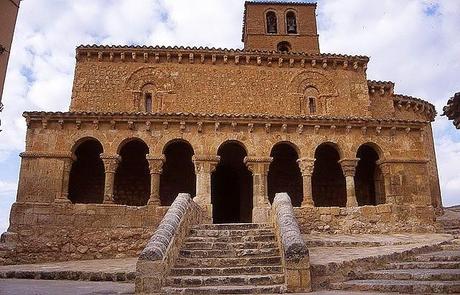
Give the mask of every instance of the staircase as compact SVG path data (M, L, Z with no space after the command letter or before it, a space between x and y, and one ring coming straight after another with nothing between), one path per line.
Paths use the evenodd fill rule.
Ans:
M460 293L460 240L454 240L448 244L443 246L443 250L441 251L418 255L408 261L389 264L385 270L371 271L357 277L356 279L341 283L333 284L333 289L360 291L368 291L393 292L419 294L432 293L441 293L445 294Z
M165 286L161 291L166 294L252 294L283 293L285 289L285 279L282 266L280 250L276 240L273 226L265 224L206 224L193 227L181 249L175 264L166 280Z

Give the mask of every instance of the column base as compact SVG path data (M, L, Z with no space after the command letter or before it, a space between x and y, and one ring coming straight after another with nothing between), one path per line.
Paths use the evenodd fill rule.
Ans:
M264 206L262 207L254 207L252 211L252 222L255 223L267 223L271 222L271 207L269 206Z
M358 204L356 200L347 200L346 207L358 207Z
M55 203L64 204L71 204L71 201L67 198L59 198L54 200Z
M150 198L149 199L147 204L151 206L160 206L161 204L160 200L159 199L155 197L153 199L152 197Z
M212 215L213 209L212 204L206 203L204 199L204 198L195 197L194 200L202 209L203 210L205 215L204 218L204 223L208 224L212 224L213 223L213 219Z

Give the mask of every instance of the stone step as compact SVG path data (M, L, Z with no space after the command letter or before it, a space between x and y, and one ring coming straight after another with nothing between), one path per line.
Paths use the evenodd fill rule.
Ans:
M112 272L114 273L106 272L79 271L65 270L39 270L33 271L19 270L14 271L0 271L0 279L23 279L46 280L67 280L90 281L134 281L136 276L136 272Z
M368 291L391 292L408 293L413 294L436 293L442 293L447 294L460 292L460 282L456 281L428 281L406 280L354 280L345 282L332 284L332 288L338 290Z
M225 224L203 224L197 225L192 227L192 229L208 230L239 230L258 229L272 229L273 231L273 226L269 224L259 223L227 223Z
M275 242L276 238L274 233L269 234L259 235L236 236L230 236L210 237L206 237L190 236L186 238L185 243L203 242L206 243L235 243L258 242Z
M387 266L387 268L392 269L460 269L460 262L454 261L431 261L429 262L408 262L392 263Z
M278 294L285 293L286 289L284 285L277 285L255 286L238 286L223 286L201 287L182 288L164 287L162 290L162 294L204 294L202 295L209 294Z
M356 246L365 247L372 247L383 246L384 244L380 242L366 241L338 241L316 240L306 240L305 243L308 248L315 247L358 247Z
M447 251L441 251L418 255L413 258L414 261L460 261L460 250L458 251L451 250Z
M176 261L175 268L192 268L215 267L226 267L249 266L277 266L281 265L281 256L272 256L270 257L261 257L221 258L200 258L202 259L190 258L178 257Z
M273 241L267 242L245 242L241 243L217 242L213 243L208 241L203 241L199 242L185 242L182 247L182 249L187 250L225 250L248 249L258 249L277 248L278 246L277 242Z
M194 258L222 258L253 257L263 257L280 255L279 248L268 248L266 249L247 249L225 250L180 250L179 255L181 257Z
M407 280L430 281L460 281L460 269L398 269L392 270L382 270L369 272L364 274L360 279L369 280Z
M190 236L201 237L233 237L238 236L236 237L247 236L254 236L269 235L274 234L274 233L273 229L256 229L234 230L227 230L195 229L191 229L190 234Z
M232 275L241 274L239 275L250 274L282 274L283 270L282 266L276 266L252 266L232 267L210 268L173 268L170 273L174 276L213 276Z
M172 277L174 276L167 277L166 284L171 287L190 287L213 286L218 286L225 285L223 286L240 285L256 285L258 286L263 285L284 284L284 274L270 274L262 275L258 275L239 275L217 276L180 276Z

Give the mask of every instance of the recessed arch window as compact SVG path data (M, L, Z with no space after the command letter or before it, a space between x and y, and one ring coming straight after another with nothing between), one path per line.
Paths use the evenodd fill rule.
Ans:
M319 109L318 100L319 93L318 91L315 87L309 86L304 91L304 95L302 99L301 108L302 108L301 113L304 114L313 114L318 113L318 107Z
M277 51L282 52L290 52L291 50L291 45L290 43L286 41L281 41L283 42L279 42L277 46Z
M297 24L295 12L291 11L288 11L286 14L286 32L289 34L297 34Z
M310 97L308 98L309 110L310 114L312 114L316 113L316 98L314 97Z
M266 14L266 25L267 33L272 34L276 34L277 32L277 17L274 11L268 11Z

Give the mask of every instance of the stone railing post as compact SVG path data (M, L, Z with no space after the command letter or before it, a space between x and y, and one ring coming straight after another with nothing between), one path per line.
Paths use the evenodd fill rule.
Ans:
M73 156L71 156L67 158L63 158L63 172L61 188L61 194L56 196L55 201L57 203L70 203L69 196L69 184L70 174L73 162L75 161L75 156L71 155Z
M189 194L182 193L177 196L160 223L153 235L140 255L136 265L136 272L137 274L135 284L136 294L157 294L163 285L167 274L173 266L179 254L180 249L184 242L192 226L201 223L203 219L202 209L193 201Z
M268 197L267 188L267 177L269 169L269 166L273 159L272 157L254 157L248 156L244 158L244 162L248 168L252 172L253 178L253 206L252 223L266 223L269 219L270 209L270 205Z
M150 195L148 203L149 205L153 205L160 206L161 202L160 201L160 176L162 172L163 163L165 162L165 156L163 155L156 156L147 154L146 157L149 167L150 175L151 179L150 188Z
M283 266L285 269L285 275L287 290L290 293L302 293L311 291L311 278L309 256L309 252L304 241L293 209L291 200L287 193L276 193L273 204L273 221L280 246L282 250Z
M195 167L196 179L196 195L194 201L207 212L208 221L212 221L212 213L211 190L211 174L215 171L216 167L220 160L220 156L212 155L194 155L192 159Z
M118 165L121 161L121 157L117 154L112 155L106 154L101 154L100 157L102 160L104 165L105 173L104 197L103 204L111 204L114 202L113 197L114 197L113 193L114 189L114 181L115 175Z
M349 207L356 207L359 205L358 204L355 191L355 184L354 179L356 168L357 165L359 160L358 158L353 158L355 159L343 159L339 161L340 164L342 168L343 175L345 176L346 182L347 201L346 206Z
M314 168L314 165L315 159L311 158L301 158L297 160L297 162L300 168L303 180L303 198L301 206L304 207L313 207L314 205L312 193L312 176Z

